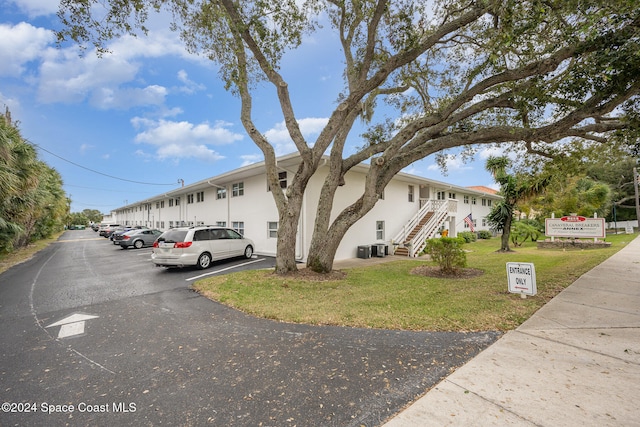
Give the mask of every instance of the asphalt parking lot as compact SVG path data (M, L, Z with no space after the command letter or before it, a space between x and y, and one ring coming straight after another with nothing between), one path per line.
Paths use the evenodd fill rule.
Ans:
M273 258L236 259L217 263L209 270L156 268L149 259L150 249L122 250L89 230L73 230L28 261L0 274L0 384L0 398L9 410L0 413L0 425L28 426L55 425L308 426L376 426L388 419L498 338L499 332L413 332L292 324L256 318L202 297L190 288L192 282L205 274L222 274L239 269L272 267Z

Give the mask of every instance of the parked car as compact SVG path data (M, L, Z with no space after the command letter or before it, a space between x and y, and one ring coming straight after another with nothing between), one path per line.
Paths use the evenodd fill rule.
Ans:
M138 249L145 247L152 246L157 238L164 232L156 229L133 229L135 230L130 230L118 236L114 236L114 242L120 245L124 249L132 247Z
M126 226L124 227L119 227L114 230L109 236L109 238L114 244L115 245L119 245L119 241L122 240L122 236L126 233L130 231L135 230L148 229L148 227L144 226Z
M122 227L121 226L120 224L107 224L109 225L101 226L98 231L99 235L108 238L113 231L118 227Z
M254 244L252 240L244 237L234 230L217 226L196 226L192 227L181 227L168 230L161 234L153 245L151 260L158 266L169 267L196 266L202 269L208 268L212 261L242 256L251 258L254 251Z
M118 245L118 243L116 239L132 229L131 227L117 227L114 229L110 230L106 232L104 237L106 237L110 240L116 245Z

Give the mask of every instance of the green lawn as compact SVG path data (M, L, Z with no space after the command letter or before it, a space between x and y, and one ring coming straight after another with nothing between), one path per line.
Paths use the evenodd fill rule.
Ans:
M484 275L471 279L439 279L411 274L411 270L418 265L434 265L430 262L412 259L391 262L363 268L346 269L344 279L326 281L308 280L294 276L279 276L270 271L249 271L208 278L195 283L194 288L210 298L256 316L288 322L392 329L453 331L508 330L515 328L528 318L538 309L583 274L622 248L637 235L616 235L605 239L613 245L606 249L576 250L539 250L530 242L508 254L494 252L500 247L498 239L485 240L465 245L468 267L484 270ZM535 264L538 295L524 299L507 291L506 262L526 262Z

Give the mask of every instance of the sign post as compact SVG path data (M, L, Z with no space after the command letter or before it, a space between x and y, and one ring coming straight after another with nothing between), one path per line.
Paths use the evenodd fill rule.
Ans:
M508 279L508 289L510 293L516 293L520 294L522 298L526 298L527 295L532 296L537 294L535 269L533 263L506 263L506 267Z

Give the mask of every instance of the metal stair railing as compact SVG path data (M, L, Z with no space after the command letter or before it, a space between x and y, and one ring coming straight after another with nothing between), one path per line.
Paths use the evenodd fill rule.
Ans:
M408 236L415 228L426 215L429 212L433 210L433 202L437 202L434 200L427 200L424 204L418 211L403 227L397 235L393 238L392 242L404 244Z
M439 201L433 201L434 209L432 216L418 232L409 243L409 257L414 257L423 250L426 245L426 240L434 236L440 226L446 219L449 215L449 204L445 201L441 200Z

